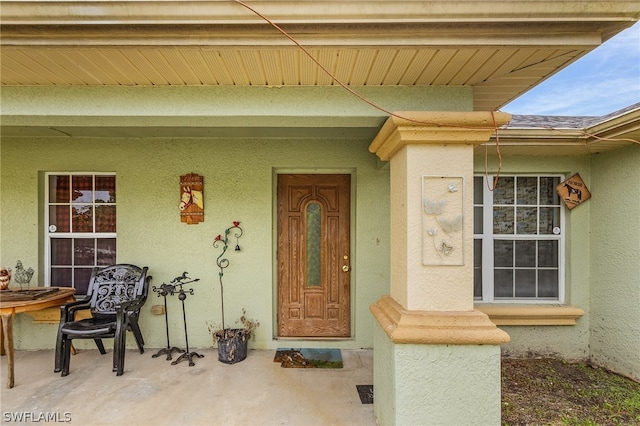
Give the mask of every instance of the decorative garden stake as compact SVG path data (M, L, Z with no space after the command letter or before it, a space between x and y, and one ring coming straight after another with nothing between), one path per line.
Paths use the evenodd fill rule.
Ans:
M162 296L164 300L164 313L165 319L166 337L167 347L159 350L156 354L152 355L154 359L162 354L166 354L166 360L172 360L172 352L184 353L185 350L170 345L169 332L168 316L167 305L167 296L175 294L176 287L175 285L163 283L160 287L153 286L152 290L158 294L158 296ZM182 275L186 276L187 272ZM171 281L175 283L175 280Z
M182 287L187 284L193 283L199 281L199 278L194 279L188 278L188 273L184 272L181 276L174 278L171 282L175 291L178 293L178 297L182 304L186 351L182 354L174 361L170 364L175 365L184 360L188 360L190 366L194 366L193 357L202 358L204 355L189 350L188 335L186 319L185 301L188 294L194 295L194 292L192 288L186 290Z
M231 364L244 360L247 354L247 341L251 337L252 331L260 324L251 320L247 320L244 310L241 320L244 328L231 329L227 329L225 325L224 294L223 278L225 270L229 265L229 261L225 256L227 250L229 246L230 233L236 240L235 251L240 251L238 240L242 235L244 231L240 227L240 222L234 221L232 226L226 229L223 236L217 235L213 243L213 247L216 248L222 247L222 251L215 261L219 269L219 277L221 300L222 329L217 329L210 325L209 330L212 334L214 339L217 343L218 348L219 360L224 363Z
M240 251L240 248L238 244L238 239L242 236L243 232L242 228L240 228L240 222L234 221L232 226L226 229L224 235L224 240L220 234L215 237L212 247L217 248L222 244L222 251L215 261L219 269L219 277L221 300L222 326L223 330L225 329L224 295L223 278L225 269L229 266L229 260L224 257L229 245L229 235L234 228L236 230L233 235L236 239L236 251Z

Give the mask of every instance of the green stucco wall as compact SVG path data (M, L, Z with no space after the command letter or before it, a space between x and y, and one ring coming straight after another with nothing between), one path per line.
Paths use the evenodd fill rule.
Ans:
M593 157L592 167L593 171L590 188L593 200L591 207L592 225L591 229L592 245L589 261L592 279L590 319L591 325L590 345L592 361L625 375L640 380L640 159L640 145L631 146Z
M332 346L346 348L373 347L373 321L367 307L389 290L389 169L367 150L370 142L387 115L337 87L322 88L304 87L185 87L141 88L87 87L59 88L11 87L2 89L2 99L0 264L10 266L18 259L37 270L33 283L43 283L43 224L44 172L115 172L117 176L118 240L118 261L148 266L156 286L186 271L199 280L186 303L190 345L199 348L213 345L206 323L220 323L220 297L213 239L237 219L245 231L240 243L242 252L229 252L230 267L224 272L226 324L233 324L243 309L261 324L249 346L257 348L274 348L282 344L274 340L275 308L274 177L277 172L352 173L352 338L332 342ZM470 88L363 88L357 89L370 100L390 110L471 110L472 96ZM204 176L205 222L189 226L179 220L179 176L192 172ZM30 317L20 314L15 321L16 349L53 348L56 328L54 324L33 324ZM165 346L164 317L150 314L151 306L163 301L152 292L140 320L148 348ZM184 336L178 300L169 300L171 339ZM305 342L304 346L326 346L326 341ZM287 340L286 345L301 346L300 342ZM79 346L93 347L88 342L78 342Z
M388 290L388 191L388 172L378 168L376 158L367 151L369 141L355 140L236 140L232 141L124 139L18 139L2 141L3 180L2 185L2 262L10 264L19 258L27 265L38 266L33 282L41 282L43 262L39 241L43 226L38 200L42 198L42 171L109 171L117 174L118 242L117 261L149 266L155 286L168 281L186 271L201 281L194 284L195 294L187 299L190 343L197 347L212 345L205 322L220 322L220 298L215 259L220 252L212 247L213 239L235 220L240 220L245 233L239 242L243 250L229 252L230 265L225 272L225 302L228 324L239 318L242 308L261 323L254 344L264 348L278 345L273 341L274 241L272 232L273 224L274 173L279 170L288 171L352 173L355 196L353 232L354 339L341 344L346 347L372 347L372 334L368 306ZM191 172L204 175L205 221L197 225L182 224L179 215L179 176ZM151 306L162 302L153 292L145 306L141 321L148 347L162 347L164 343L164 317L150 315ZM43 340L31 338L34 332L25 317L16 322L16 348L41 348ZM182 336L179 301L169 299L173 325L172 336Z
M380 326L376 324L374 335L375 356L374 361L374 390L384 397L374 400L374 411L379 425L499 425L501 417L500 396L501 392L500 369L500 347L496 345L440 345L396 344L391 341Z

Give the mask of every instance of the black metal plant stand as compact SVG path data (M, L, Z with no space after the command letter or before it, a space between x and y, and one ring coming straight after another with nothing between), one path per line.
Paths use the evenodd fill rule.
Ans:
M173 295L175 291L175 286L170 284L163 283L159 288L153 285L153 291L158 293L158 297L162 296L164 299L164 313L165 317L166 337L167 344L166 348L161 349L155 354L151 356L154 358L158 357L163 354L166 354L166 360L172 360L172 352L176 352L181 353L185 352L185 350L170 345L169 332L168 318L167 303L167 295Z
M184 302L189 294L193 295L194 293L193 289L184 290L183 285L199 281L199 279L193 279L190 281L183 282L184 280L191 279L187 276L187 272L184 272L182 276L178 277L171 281L171 283L176 283L174 287L179 287L178 293L178 297L182 303L183 317L185 336L186 351L182 354L174 361L170 364L175 365L184 360L189 360L189 366L194 366L193 357L203 358L204 355L189 350L188 335L185 304Z

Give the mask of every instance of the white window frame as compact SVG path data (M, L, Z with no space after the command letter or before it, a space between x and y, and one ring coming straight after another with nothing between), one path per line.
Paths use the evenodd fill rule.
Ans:
M474 241L478 239L482 240L482 298L474 298L474 303L509 304L563 304L565 300L565 239L566 229L565 210L560 200L560 231L559 235L521 234L514 234L507 237L503 236L493 236L493 192L486 183L488 178L489 184L493 188L495 176L478 174L473 177L481 177L483 181L483 202L482 206L483 216L483 234L474 234ZM538 298L534 297L522 298L494 298L494 244L494 240L525 241L558 240L558 298ZM527 173L515 174L501 174L500 177L550 177L559 178L561 183L565 178L563 175L555 173L541 173L537 174ZM474 203L474 210L478 205Z
M112 238L117 240L117 228L115 233L79 232L50 232L49 228L50 222L50 206L57 203L50 204L50 190L49 186L50 176L61 176L65 175L72 176L92 176L95 188L95 176L116 176L116 172L72 172L60 171L58 172L45 172L45 180L44 225L45 244L44 245L45 281L45 287L51 287L51 281L52 264L51 259L51 245L52 239L61 238L88 238L92 239L107 238ZM91 204L95 208L96 204L95 199L95 190ZM93 217L93 229L95 229L95 224L96 216L94 212ZM117 197L116 199L116 215L117 213ZM94 257L94 265L97 263ZM69 186L71 191L72 185ZM76 288L73 284L71 287ZM97 252L93 255L97 256Z

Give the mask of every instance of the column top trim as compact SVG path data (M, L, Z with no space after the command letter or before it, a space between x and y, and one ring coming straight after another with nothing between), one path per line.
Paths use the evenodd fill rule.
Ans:
M439 145L462 144L477 146L488 141L498 128L509 122L511 115L507 113L488 111L483 112L425 111L408 111L406 112L395 112L386 121L369 147L369 151L376 154L383 161L390 160L402 147L412 144L419 145L430 144Z

